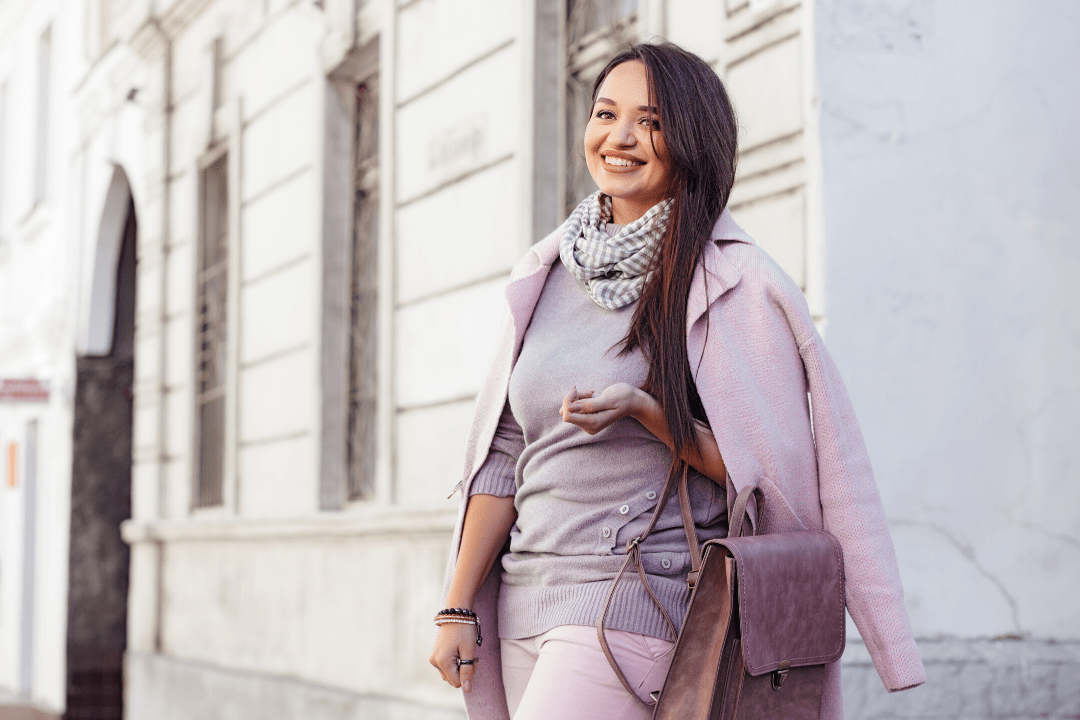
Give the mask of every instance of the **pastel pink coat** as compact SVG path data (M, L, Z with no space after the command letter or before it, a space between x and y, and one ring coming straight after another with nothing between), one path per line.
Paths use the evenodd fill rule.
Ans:
M892 692L924 683L925 673L906 612L894 548L864 442L852 406L837 369L811 319L803 294L787 274L739 227L726 209L716 224L694 274L688 302L687 347L699 394L736 491L757 484L765 495L764 533L825 528L837 537L843 550L847 587L847 606L886 688ZM525 332L552 263L557 261L561 228L531 248L513 270L506 292L510 315L499 336L493 360L477 398L476 409L466 451L461 505L447 572L447 586L454 570L470 483L487 456L507 394L508 381ZM471 693L465 695L468 716L474 720L508 720L501 675L496 608L501 577L498 562L476 597L474 608L483 621L484 640ZM839 662L828 666L822 719L841 720L843 715Z

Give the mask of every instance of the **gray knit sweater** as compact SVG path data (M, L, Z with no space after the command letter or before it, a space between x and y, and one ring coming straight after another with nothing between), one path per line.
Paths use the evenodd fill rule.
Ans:
M620 419L593 437L561 419L559 412L563 398L575 384L580 391L599 391L619 381L641 387L647 375L647 363L639 351L620 356L618 351L633 314L634 304L612 312L594 304L581 284L557 261L547 278L510 379L508 402L487 459L472 483L471 494L514 495L518 517L510 535L510 551L504 556L499 608L499 635L505 638L528 638L560 625L595 625L612 580L625 558L627 541L643 532L654 509L671 461L670 450L633 418ZM644 566L652 588L679 629L690 597L685 578L691 564L677 503L674 497L643 547ZM669 637L662 618L636 576L628 573L621 581L607 627L663 638ZM691 500L700 540L727 535L724 488L699 474L690 472Z

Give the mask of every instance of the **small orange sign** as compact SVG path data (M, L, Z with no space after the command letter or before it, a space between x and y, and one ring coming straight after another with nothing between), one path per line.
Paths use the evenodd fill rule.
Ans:
M7 451L7 483L9 487L14 488L17 484L17 445L13 442L8 444Z

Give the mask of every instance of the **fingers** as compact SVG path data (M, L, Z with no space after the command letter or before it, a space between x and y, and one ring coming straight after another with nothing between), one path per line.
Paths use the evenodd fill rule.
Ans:
M592 391L580 392L575 385L564 398L560 411L560 415L564 421L569 421L570 414L576 412L581 412L581 408L578 401L584 398L592 398L594 394Z
M591 413L572 413L564 417L565 421L578 427L590 435L594 435L602 430L618 419L618 412L611 410L604 410Z
M457 676L456 655L449 653L436 647L428 661L438 670L444 681L449 683L455 687L459 687L457 680Z
M477 659L473 653L469 650L469 657L465 657L465 653L463 653L458 666L458 672L460 683L460 687L467 693L471 692L472 686L472 682L475 672Z
M442 626L437 634L435 647L429 659L430 663L439 670L443 680L457 688L461 688L466 692L471 692L476 664L479 660L475 657L476 647L476 630L473 626L461 624L448 624Z

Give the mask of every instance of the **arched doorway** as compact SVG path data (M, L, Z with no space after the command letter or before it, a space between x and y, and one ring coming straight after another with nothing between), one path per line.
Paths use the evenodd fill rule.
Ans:
M74 407L67 646L67 680L65 720L122 720L123 655L126 644L129 550L120 535L120 523L131 516L132 400L136 274L136 215L133 201L124 171L117 167L105 201L95 252L90 304L89 340L86 353L76 358L77 372Z

